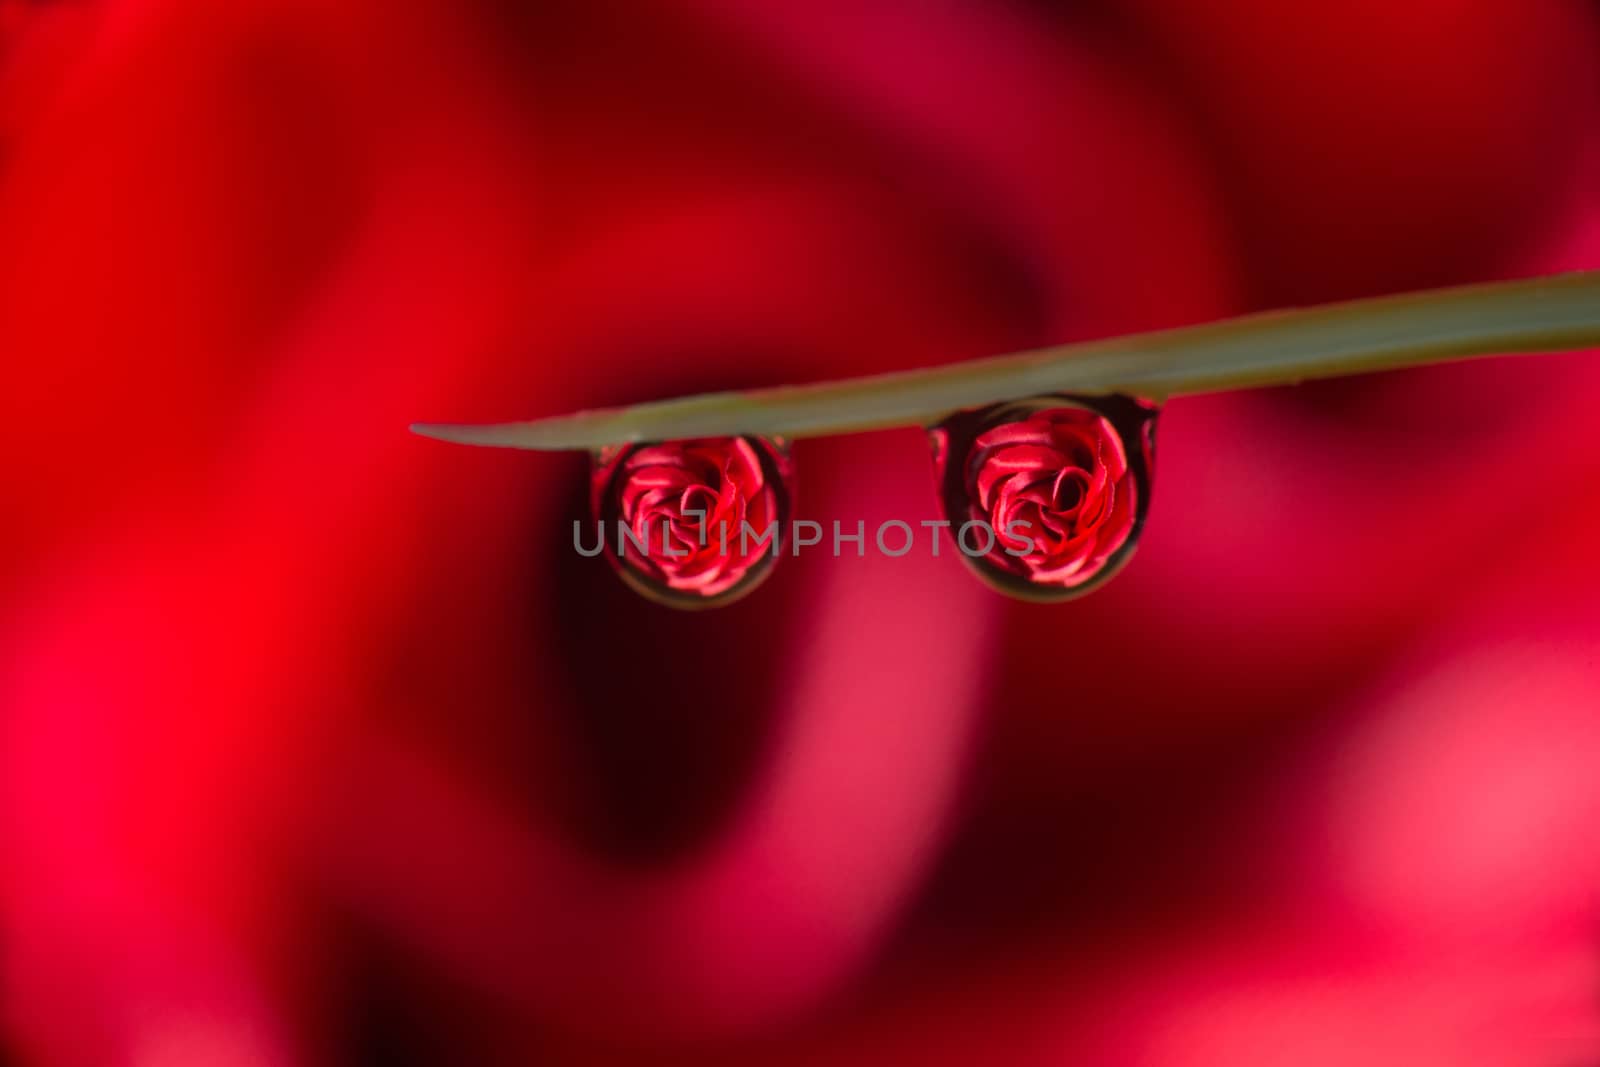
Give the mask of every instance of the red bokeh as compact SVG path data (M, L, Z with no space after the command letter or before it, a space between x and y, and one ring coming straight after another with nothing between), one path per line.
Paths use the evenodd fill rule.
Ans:
M721 611L681 615L638 598L568 540L589 491L584 458L456 448L408 435L413 420L498 421L692 392L892 370L1292 303L1600 265L1600 10L1567 0L813 3L664 0L0 0L0 494L0 1062L20 1067L517 1063L1004 1063L1171 1067L1568 1065L1600 1055L1600 783L1600 509L1599 366L1592 353L1483 363L1175 403L1163 416L1156 492L1138 557L1107 589L1070 605L1014 605L973 581L952 553L787 558L757 594ZM854 526L937 518L926 437L911 431L798 442L799 517Z

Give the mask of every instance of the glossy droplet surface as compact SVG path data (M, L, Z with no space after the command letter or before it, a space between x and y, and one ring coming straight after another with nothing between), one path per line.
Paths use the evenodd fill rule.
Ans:
M1150 503L1156 405L1125 397L1078 397L1057 395L1005 403L956 414L930 430L941 506L961 556L979 577L1004 593L1030 600L1057 601L1083 595L1110 579L1132 556Z
M784 546L792 509L793 464L782 440L743 436L614 446L596 455L591 488L591 501L598 528L584 533L591 544L598 531L603 553L626 582L647 597L670 606L693 609L725 605L749 592L769 574Z

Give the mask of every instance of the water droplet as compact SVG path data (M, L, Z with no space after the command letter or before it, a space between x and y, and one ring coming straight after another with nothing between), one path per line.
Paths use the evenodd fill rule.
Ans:
M648 598L673 607L693 609L720 606L742 597L766 578L784 547L792 509L793 462L783 439L745 436L612 446L595 454L590 497L598 528L600 549L624 581ZM580 551L593 556L596 529L578 537Z
M1060 601L1083 595L1110 579L1132 556L1149 506L1157 406L1127 397L1085 397L1050 395L957 413L930 430L941 506L963 560L986 582L1005 594L1036 601Z

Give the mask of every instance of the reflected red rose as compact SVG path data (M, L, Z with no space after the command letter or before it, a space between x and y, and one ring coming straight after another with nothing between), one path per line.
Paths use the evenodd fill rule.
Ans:
M964 553L983 577L997 580L1008 591L1053 597L1085 591L1095 580L1109 577L1131 553L1146 502L1149 464L1146 444L1153 414L1140 405L1130 405L1142 423L1129 420L1130 434L1144 448L1134 463L1122 431L1109 415L1081 406L1062 406L1056 397L1020 405L1007 405L957 417L938 432L946 511ZM963 536L960 529L971 523L983 524L995 533L991 543L986 533Z
M648 595L677 605L698 606L724 603L751 590L765 576L777 554L788 509L789 463L781 448L753 438L736 437L629 446L603 456L595 479L596 506L606 553L626 580Z
M1102 416L1079 408L1057 408L1035 414L1026 420L997 427L977 438L978 454L974 457L976 500L1006 550L1014 553L1032 581L1074 587L1093 577L1132 534L1137 490L1129 476L1127 453L1112 425Z

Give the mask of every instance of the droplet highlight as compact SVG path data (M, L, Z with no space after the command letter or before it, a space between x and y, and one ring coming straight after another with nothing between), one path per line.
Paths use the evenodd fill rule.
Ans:
M698 609L726 605L749 593L767 577L785 546L792 508L793 465L786 442L776 438L742 436L614 446L595 454L590 496L603 554L625 582L649 599L677 608Z
M1130 560L1136 546L1150 503L1157 405L1133 398L1050 395L957 413L930 430L941 506L962 558L981 579L1003 593L1026 600L1056 602L1084 595L1110 579Z

